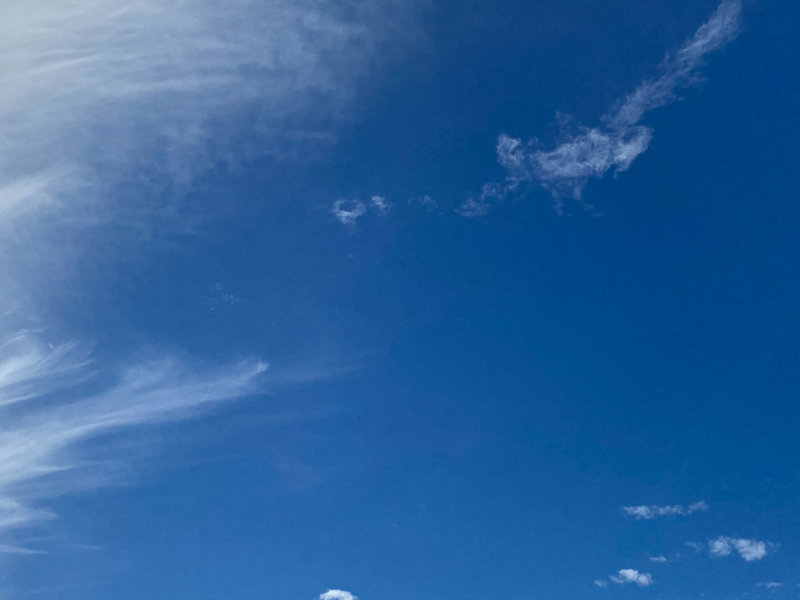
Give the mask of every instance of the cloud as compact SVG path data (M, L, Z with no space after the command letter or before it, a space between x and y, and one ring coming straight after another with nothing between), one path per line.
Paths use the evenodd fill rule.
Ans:
M690 548L696 553L702 552L704 550L705 546L703 543L694 541L690 541L685 543L686 546Z
M408 202L421 206L426 212L433 214L439 212L439 203L435 199L430 196L426 194L420 197L412 199Z
M654 581L651 574L647 573L641 573L635 569L620 569L617 574L609 577L612 582L619 584L635 583L638 587L647 587L653 584Z
M387 39L398 34L405 10L397 4L355 0L344 7L318 0L214 2L210 0L91 0L27 2L14 0L4 3L0 31L0 122L0 339L0 540L4 553L34 551L11 540L17 530L55 518L47 503L57 496L114 482L106 449L121 431L194 417L219 404L294 381L317 380L326 369L269 372L261 361L225 361L212 365L168 351L120 350L114 356L101 356L92 350L91 329L66 317L67 295L91 308L96 300L85 284L86 272L97 275L124 231L130 230L130 254L140 257L159 241L156 229L158 214L191 231L192 223L178 193L161 193L166 184L173 192L188 185L208 166L266 156L278 160L305 158L313 149L330 143L339 124L349 117L358 81ZM135 203L120 190L135 188Z
M0 553L38 553L13 539L21 529L57 518L48 505L56 496L115 483L114 463L126 460L112 449L122 432L195 417L220 404L294 383L317 381L336 372L335 366L306 363L272 373L260 360L234 360L211 364L173 352L139 348L105 356L94 352L88 323L75 323L67 295L92 308L96 300L85 284L86 272L97 278L122 233L130 231L130 254L140 257L158 242L158 219L168 219L183 231L193 231L191 216L180 193L208 168L264 156L276 161L303 160L334 142L339 125L352 117L356 91L362 78L407 35L412 3L306 0L216 2L211 0L44 0L35 3L13 0L4 3L0 31L0 234L0 526Z
M602 588L606 588L609 586L609 582L606 580L603 580L597 579L593 582L595 586Z
M665 563L667 562L667 558L661 555L657 556L653 556L649 557L649 561L656 563Z
M324 593L319 596L319 600L357 600L357 597L351 593L347 591L335 589L331 589Z
M362 216L366 213L367 207L363 201L356 199L337 199L334 203L331 211L337 220L344 225L352 225Z
M669 505L665 506L653 505L623 506L622 510L624 514L631 516L638 520L649 520L664 516L687 516L699 511L705 511L709 510L708 504L703 501L698 501L687 506L677 505Z
M772 581L768 582L757 582L755 586L764 588L768 590L776 590L780 588L784 585L782 582L777 582Z
M207 167L266 155L275 159L302 159L335 141L338 125L352 116L357 86L378 57L385 61L409 34L414 3L354 1L334 4L323 0L289 0L221 2L210 0L44 0L32 4L23 0L7 0L0 23L0 123L0 220L11 211L31 211L63 201L77 203L101 196L108 203L108 188L133 177L139 183L185 186Z
M721 536L708 542L709 553L713 557L723 557L731 555L735 550L744 560L749 562L763 559L768 553L769 548L774 545L769 542L754 539L738 538L734 538Z
M44 504L50 499L88 486L97 487L108 483L97 445L111 433L137 426L185 419L219 403L261 391L267 365L259 361L242 362L216 368L201 368L169 356L152 356L145 360L132 361L116 371L101 370L83 349L74 344L51 345L30 332L21 332L3 341L0 359L0 416L4 424L0 437L0 534L56 517ZM89 441L95 444L92 452L86 451Z
M653 128L640 124L646 113L676 100L676 90L693 82L696 72L708 54L721 48L738 34L741 5L739 0L723 0L709 20L704 24L676 52L665 55L656 77L642 82L636 89L602 117L600 126L579 127L577 133L567 134L555 148L546 151L537 140L525 143L520 139L503 134L499 136L496 150L498 161L506 170L505 194L528 182L538 183L558 198L569 197L580 199L584 188L590 178L601 178L609 172L620 173L628 169L638 156L647 150L653 137ZM479 199L468 199L463 207L465 216L479 216L470 206L481 206L486 199L482 193Z
M380 216L386 216L390 211L392 207L391 203L383 196L377 195L373 195L370 200L371 205Z

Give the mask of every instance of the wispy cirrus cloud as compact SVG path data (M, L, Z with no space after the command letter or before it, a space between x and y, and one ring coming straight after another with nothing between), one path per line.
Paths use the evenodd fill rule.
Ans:
M557 209L561 207L560 199L566 197L580 199L585 186L590 179L603 177L610 171L621 174L648 148L654 133L652 128L641 123L646 114L675 100L677 90L693 81L697 70L703 63L707 55L721 48L738 35L741 6L740 0L723 0L709 20L704 24L675 52L666 55L659 67L659 75L645 81L601 118L601 124L593 127L580 127L576 133L566 135L555 148L548 150L536 139L529 142L503 134L499 136L496 148L498 161L505 168L507 175L503 183L487 184L477 197L469 197L459 210L463 216L472 217L484 215L492 202L502 198L527 183L538 183L559 199Z
M756 583L756 586L769 590L774 591L781 588L784 584L781 582L769 581L767 582L760 582Z
M680 505L641 505L625 506L621 509L624 514L632 517L638 520L651 520L659 517L670 516L687 516L699 511L705 511L709 510L708 504L704 501L699 501L686 506Z
M269 155L277 160L300 159L335 139L337 126L349 117L358 82L376 56L403 32L408 4L393 2L298 0L215 2L209 0L135 1L90 0L27 2L12 0L0 8L0 220L0 415L0 552L37 552L12 538L22 529L55 518L47 502L62 494L111 483L107 460L95 452L122 430L191 418L218 404L284 385L318 380L331 375L331 367L312 364L266 373L266 364L256 359L208 364L175 352L132 349L101 357L92 351L91 330L64 319L65 297L71 295L92 306L94 301L81 273L94 270L101 257L91 240L96 233L135 221L130 243L138 257L154 243L156 221L162 217L187 227L188 216L179 193L159 194L164 183L178 191L211 165ZM252 146L242 147L244 130L251 133ZM135 186L135 203L120 189Z
M0 219L10 211L28 211L60 200L75 203L102 193L108 204L107 188L132 177L138 184L166 182L183 185L212 164L238 162L256 156L301 159L335 139L338 124L350 117L359 81L380 55L383 59L410 32L411 4L395 2L292 0L217 2L209 0L90 0L29 2L10 0L0 10L0 123Z
M708 547L710 556L715 557L726 557L735 552L743 559L748 562L762 560L775 545L770 542L749 538L737 538L722 536L708 541Z
M267 364L258 361L242 362L215 368L202 368L166 355L130 362L118 370L104 369L92 360L89 352L74 344L54 345L29 332L20 332L3 341L0 359L0 416L4 424L0 437L0 539L16 529L27 527L55 516L46 506L46 501L86 486L96 487L109 483L102 460L85 448L87 444L124 429L161 422L175 421L196 415L215 404L265 390ZM31 549L18 546L8 546L25 553Z

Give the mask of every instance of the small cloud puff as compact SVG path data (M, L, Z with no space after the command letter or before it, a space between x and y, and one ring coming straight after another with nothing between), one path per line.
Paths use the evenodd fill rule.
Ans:
M737 538L733 538L725 536L721 536L717 538L709 541L709 552L712 557L723 557L731 555L735 550L744 560L749 562L763 559L768 554L768 548L772 545L768 542L753 539Z
M595 579L597 580L594 580L594 585L601 588L606 588L609 586L609 582L606 580Z
M651 585L654 581L651 574L647 573L641 573L635 569L620 569L617 574L609 577L612 582L619 584L635 583L638 587L646 587Z
M667 562L667 558L661 555L657 556L653 556L649 557L649 561L656 563L665 563Z
M337 199L334 203L331 211L337 220L344 225L353 225L359 217L363 216L366 212L366 205L361 200L355 199Z
M677 505L660 506L653 505L626 506L621 509L626 515L631 516L638 520L649 520L664 516L687 516L699 511L705 511L709 510L708 504L704 501L698 501L687 506Z
M331 589L319 595L319 600L357 600L357 597L351 593L347 591L335 589Z
M373 195L370 201L371 205L380 216L386 216L390 211L392 206L390 202L383 196L377 195Z
M368 204L359 199L345 199L341 198L334 201L331 212L339 222L346 226L354 225L356 221L367 213ZM369 201L369 205L379 216L383 217L387 216L393 206L384 196L378 195L372 195Z

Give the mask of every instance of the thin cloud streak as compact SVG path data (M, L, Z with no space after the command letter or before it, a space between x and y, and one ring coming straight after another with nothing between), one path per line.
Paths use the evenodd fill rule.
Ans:
M625 515L630 516L638 520L651 520L659 517L670 516L687 516L699 511L706 511L710 508L707 503L703 501L698 501L687 506L677 505L665 505L667 506L651 505L625 506L621 508Z
M351 593L347 591L335 589L332 589L325 592L319 596L319 600L358 600L356 596Z
M488 184L478 197L468 198L459 211L464 216L473 217L485 214L491 201L502 199L527 183L537 183L551 192L558 201L556 207L560 209L562 198L569 197L580 200L584 187L591 178L601 178L609 172L622 173L648 148L654 133L652 128L641 124L646 114L675 100L678 89L691 83L707 55L721 48L738 35L741 4L739 0L723 0L709 20L675 52L665 56L659 68L660 73L657 77L644 81L615 107L601 118L602 124L594 127L582 127L578 133L566 136L553 150L542 149L538 139L528 142L503 134L499 136L496 148L498 162L506 169L507 175L503 184Z
M0 368L0 397L15 399L0 408L4 428L0 434L0 536L12 530L54 518L54 513L42 506L47 500L81 488L88 480L94 488L109 482L104 478L102 463L95 462L84 449L86 443L125 428L188 418L215 404L263 391L267 365L257 361L238 363L215 369L200 370L172 357L156 357L127 365L110 382L107 371L101 381L87 354L72 347L50 347L30 334L21 333L13 337L16 354L6 356ZM70 378L61 377L65 373L72 373ZM16 392L24 388L23 396Z
M784 586L783 582L768 581L770 582L760 582L756 583L757 588L758 587L764 588L768 590L774 591Z

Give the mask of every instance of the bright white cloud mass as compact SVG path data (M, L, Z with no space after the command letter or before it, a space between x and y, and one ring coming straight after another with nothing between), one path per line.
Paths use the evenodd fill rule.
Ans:
M707 511L709 508L708 504L703 501L698 501L687 506L677 505L665 505L667 506L650 505L626 506L622 508L623 513L638 520L649 520L665 516L687 516L699 511Z
M319 600L357 600L357 597L351 593L347 591L335 589L332 589L325 592L319 596Z
M629 168L635 159L647 149L653 137L653 128L640 124L648 112L675 100L677 89L690 83L696 71L708 54L722 47L738 34L741 6L739 0L724 0L710 19L697 30L693 37L675 52L666 55L659 68L659 75L645 81L602 118L602 124L594 127L582 127L579 132L566 136L553 150L544 150L538 140L527 142L502 134L497 141L497 159L507 172L505 184L485 187L478 198L471 198L461 207L464 216L478 216L485 213L487 204L528 182L537 182L558 197L566 196L579 199L589 178L602 177L610 170L619 173Z
M738 553L741 558L749 562L761 560L766 556L771 545L769 542L754 539L740 538L734 538L725 536L721 536L715 539L710 540L708 544L709 552L712 557L725 557L730 555L734 552Z
M624 584L633 583L641 587L648 587L654 582L652 575L648 573L641 573L635 569L626 568L618 571L617 574L609 577L612 582L619 584Z

